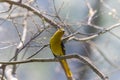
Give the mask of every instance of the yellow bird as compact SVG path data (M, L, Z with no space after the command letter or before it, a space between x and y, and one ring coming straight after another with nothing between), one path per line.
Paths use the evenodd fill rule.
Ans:
M60 56L65 55L65 51L64 46L62 42L62 37L64 34L64 30L65 29L61 28L57 30L53 35L50 40L50 47L52 52L55 57L59 57ZM60 63L62 67L63 68L66 75L68 79L69 80L74 80L72 78L72 74L66 60L60 60Z

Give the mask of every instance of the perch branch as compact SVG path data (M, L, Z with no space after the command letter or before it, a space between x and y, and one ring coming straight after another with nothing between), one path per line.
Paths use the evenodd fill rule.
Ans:
M0 62L0 64L10 65L19 64L27 63L36 62L59 62L59 60L66 59L76 58L77 59L81 61L87 65L100 77L101 77L102 80L108 80L108 77L106 76L99 70L98 69L88 58L80 55L65 55L67 56L62 56L58 58L52 59L41 59L37 58L33 59L29 59L21 61L17 61L7 62Z

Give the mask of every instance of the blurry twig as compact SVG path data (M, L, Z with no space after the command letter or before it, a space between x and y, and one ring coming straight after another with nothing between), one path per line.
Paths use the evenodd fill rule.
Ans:
M89 43L93 48L97 49L97 50L102 56L105 60L106 61L111 65L114 67L119 69L120 67L114 63L110 60L109 61L109 57L108 59L103 52L101 52L103 51L99 49L97 45L93 42L91 41L86 42Z
M22 34L24 35L20 36L20 42L18 46L16 47L19 48L19 49L23 47L26 39L27 33L27 15L26 13L23 23L23 33Z
M18 30L17 29L16 27L16 31L17 30L19 36L20 42L17 46L16 49L14 57L14 61L17 61L18 55L18 50L22 48L24 45L26 39L27 31L27 15L26 13L23 23L23 31L22 35L20 35ZM16 70L16 65L13 65L13 72L11 73L15 74Z
M19 80L16 78L17 77L12 74L13 69L11 67L7 66L6 65L5 72L6 80Z
M8 10L1 12L0 11L0 15L1 13L5 13L9 12L12 8L12 5L10 5Z
M18 48L17 54L18 56L18 52L19 53L25 48L26 48L27 45L29 45L29 43L41 34L45 29L43 30L40 31L42 32L38 32L35 34L33 36L25 45L24 43L24 46L19 49ZM8 61L12 61L16 56L14 56Z
M109 33L116 37L116 38L120 40L120 36L117 35L111 31L109 31Z
M5 0L2 2L5 2L11 5L14 5L12 4L19 6L28 10L32 12L41 18L43 18L46 22L55 27L60 28L61 26L54 21L50 19L44 15L34 8L27 5L23 3L21 5L21 3L9 0Z
M19 80L16 78L17 77L13 75L12 72L12 68L11 67L4 64L0 64L0 80Z
M61 23L65 25L64 22L59 15L60 12L62 8L63 4L62 4L60 8L58 8L58 11L55 4L55 0L53 0L53 2L55 13L55 19L56 17L59 21L60 19L60 22L63 22Z
M96 10L93 10L92 6L90 4L87 0L85 0L86 2L86 4L89 10L88 17L87 25L88 23L88 25L93 27L97 29L103 30L103 27L98 26L93 24L92 22L94 17L97 12Z
M0 68L2 68L2 75L1 80L4 80L5 73L6 65L1 65Z

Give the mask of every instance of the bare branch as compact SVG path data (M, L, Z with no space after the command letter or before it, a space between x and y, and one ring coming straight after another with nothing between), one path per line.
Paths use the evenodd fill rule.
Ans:
M54 21L53 21L44 15L39 12L39 11L34 8L24 4L23 2L22 4L20 3L9 0L5 0L2 2L7 2L8 4L13 5L13 4L19 6L28 10L32 12L41 18L43 18L46 22L55 27L60 28L61 26Z
M118 24L115 24L109 27L103 29L105 30L101 30L100 32L96 33L93 35L83 38L78 38L74 36L71 37L71 35L68 40L72 40L73 39L77 41L87 41L95 38L107 32L108 32L113 29L119 26L120 26L120 23L116 23Z
M29 59L21 61L17 61L7 62L0 62L0 64L10 65L19 64L27 63L36 62L59 62L59 60L66 59L76 58L77 59L81 61L87 65L100 77L104 80L108 80L108 77L104 75L101 71L99 71L93 63L86 57L79 55L68 55L64 56L60 56L59 58L51 59L36 59L38 58L34 59Z
M5 73L6 79L9 80L18 80L12 73L13 70L11 70L13 69L8 66L6 66Z
M24 20L23 23L23 31L22 35L20 39L20 42L17 47L18 49L22 48L25 42L27 33L27 15L26 15Z

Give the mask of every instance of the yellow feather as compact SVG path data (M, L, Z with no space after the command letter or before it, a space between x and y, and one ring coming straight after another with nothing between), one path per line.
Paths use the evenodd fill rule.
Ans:
M61 27L61 29L58 29L53 35L50 40L50 47L52 52L55 57L65 55L65 54L62 44L62 36L64 35L64 31ZM68 79L69 80L74 80L72 78L72 74L68 65L66 61L67 60L61 60L60 63L63 68Z

